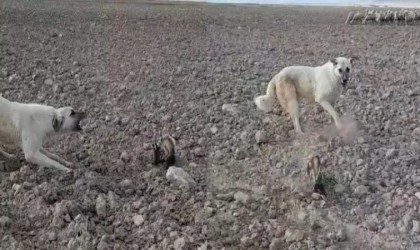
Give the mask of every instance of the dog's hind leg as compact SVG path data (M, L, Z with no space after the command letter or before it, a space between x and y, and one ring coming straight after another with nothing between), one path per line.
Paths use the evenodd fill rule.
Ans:
M47 151L43 148L41 146L40 151L41 153L54 160L61 163L62 164L68 167L72 165L73 164L69 162L54 154Z
M293 83L291 83L286 79L281 79L276 84L276 91L277 97L282 108L288 112L293 122L295 130L297 134L303 134L300 124L299 119L299 106L297 98L297 92L295 87Z
M16 159L16 156L12 154L10 154L4 151L0 148L0 154L4 156L5 158L9 160L13 160Z

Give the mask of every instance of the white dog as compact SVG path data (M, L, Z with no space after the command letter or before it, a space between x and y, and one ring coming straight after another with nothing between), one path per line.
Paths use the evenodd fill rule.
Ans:
M319 103L332 117L337 127L340 127L339 116L333 106L340 94L341 89L340 84L344 87L348 82L352 65L352 58L338 57L320 66L315 67L305 66L290 66L285 68L272 78L268 85L266 95L258 96L254 100L258 108L266 112L270 112L273 108L276 100L276 94L282 108L289 113L294 125L296 131L299 135L303 133L299 122L299 106L298 102L301 98Z
M49 134L53 132L81 131L80 121L87 116L81 112L76 112L70 107L56 108L49 106L37 104L27 104L9 101L0 95L0 144L3 148L14 149L21 148L25 155L25 159L29 162L39 165L55 168L66 171L71 171L68 167L72 164L54 154L48 152L42 147L43 139ZM16 157L4 151L0 147L0 154L9 160Z

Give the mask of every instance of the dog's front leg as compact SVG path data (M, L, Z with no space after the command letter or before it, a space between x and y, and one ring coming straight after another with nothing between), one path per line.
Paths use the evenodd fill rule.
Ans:
M340 125L339 120L339 116L338 114L332 105L327 101L320 101L319 103L323 108L326 111L331 115L334 121L336 126L339 127Z
M43 148L41 146L40 151L41 153L54 160L68 167L69 167L73 164L69 162L54 154L47 151Z
M25 159L29 162L39 165L49 167L51 167L68 172L72 171L70 170L72 169L67 168L58 162L53 160L49 158L45 155L38 151L39 152L37 152L33 154L26 154L25 152Z
M13 160L16 159L16 156L12 154L10 154L4 151L0 148L0 154L4 156L5 158L9 160Z

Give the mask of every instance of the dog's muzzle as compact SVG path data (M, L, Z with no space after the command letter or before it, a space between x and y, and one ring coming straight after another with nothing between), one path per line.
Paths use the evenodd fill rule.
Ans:
M82 112L76 112L74 115L76 123L74 129L76 131L81 131L83 130L81 126L80 122L87 117L86 113Z
M349 78L348 77L344 75L341 79L341 85L344 87L346 87L349 80Z

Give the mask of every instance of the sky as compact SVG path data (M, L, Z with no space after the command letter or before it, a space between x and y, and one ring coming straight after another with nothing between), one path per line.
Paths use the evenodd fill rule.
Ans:
M257 4L276 4L299 5L320 5L343 6L366 6L373 5L393 7L403 7L416 8L414 7L420 8L420 0L205 0L205 2L218 3L234 3Z

